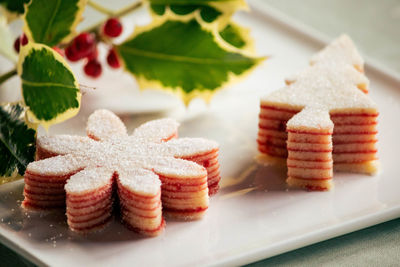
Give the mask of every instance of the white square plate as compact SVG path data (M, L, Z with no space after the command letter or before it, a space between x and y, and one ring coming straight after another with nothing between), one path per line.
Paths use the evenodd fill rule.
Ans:
M250 14L239 14L236 19L251 28L259 54L272 56L240 84L217 94L208 108L197 104L198 112L192 112L196 105L186 113L171 111L169 115L177 117L182 121L180 136L200 136L215 139L221 144L220 159L222 174L222 189L212 200L205 219L193 222L167 221L165 233L156 238L143 238L128 230L116 219L103 232L85 237L76 236L67 230L64 213L28 214L18 207L22 199L23 181L18 181L0 187L0 241L38 265L67 266L154 266L237 265L251 262L379 223L400 216L400 183L398 165L400 98L399 81L367 65L366 72L371 81L371 96L378 104L380 109L379 124L379 154L383 172L373 177L355 174L335 173L334 179L335 189L329 192L307 192L300 190L287 190L284 182L286 169L258 166L253 159L257 154L256 139L260 96L282 86L284 77L306 66L310 56L322 47L321 43L258 11ZM87 115L81 115L52 129L52 133L68 132L83 133ZM124 117L129 129L150 118L164 115L128 116Z

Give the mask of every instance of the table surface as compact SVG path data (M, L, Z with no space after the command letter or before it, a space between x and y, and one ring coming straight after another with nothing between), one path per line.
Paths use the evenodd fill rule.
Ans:
M400 75L400 0L385 0L381 1L369 0L355 0L351 1L341 0L329 0L325 1L313 0L294 1L290 0L263 0L264 4L269 6L306 25L332 38L343 32L348 33L355 41L362 52L394 73ZM400 218L382 224L296 250L251 264L253 266L305 266L363 266L367 265L396 266L400 261ZM1 257L0 266L32 266L32 264L0 244L0 253Z

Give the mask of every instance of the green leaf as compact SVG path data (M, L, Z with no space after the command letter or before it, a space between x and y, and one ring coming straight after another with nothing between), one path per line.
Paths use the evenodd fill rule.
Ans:
M14 41L11 33L7 24L6 18L2 16L0 16L0 53L9 59L14 62L17 62L17 58L18 58L14 50L13 45Z
M204 22L210 23L218 19L225 17L225 21L222 23L224 27L228 19L233 13L239 9L246 9L247 6L244 0L147 0L150 4L151 9L155 14L160 16L165 14L165 10L168 6L172 12L177 15L186 15L191 13L199 9L201 17ZM165 9L161 9L162 6Z
M241 48L245 46L245 41L239 33L238 35L238 29L231 24L228 24L220 33L221 37L227 42L236 47Z
M202 18L204 21L209 23L214 21L215 20L221 15L223 14L222 12L212 7L208 6L204 6L204 7L200 9L200 14Z
M196 9L200 7L197 5L171 5L170 8L175 14L181 15L185 15L191 13L196 10Z
M27 10L24 19L25 23L24 27L24 31L30 40L50 46L54 46L62 42L67 42L72 39L75 34L75 29L81 19L81 15L86 4L86 0L34 0L27 6Z
M233 78L243 75L263 59L247 56L237 51L230 51L224 42L214 36L212 31L204 29L194 18L186 22L167 19L159 25L152 25L142 28L137 28L132 38L117 47L119 53L127 70L136 76L141 87L152 86L171 89L182 95L186 104L194 97L199 96L208 99L214 92Z
M18 178L18 174L23 175L28 164L34 160L35 152L35 142L36 130L28 127L28 126L25 122L25 110L23 106L19 104L7 104L0 106L0 184L14 180Z
M160 16L164 14L166 9L166 6L164 5L154 4L149 5L151 6L151 10L156 14Z
M22 92L25 104L30 108L27 112L29 120L47 127L52 124L60 122L76 115L79 110L81 95L78 83L71 70L62 56L61 56L51 48L43 45L30 42L26 45L21 47L20 56L17 69L22 82Z
M9 12L11 12L19 14L23 14L24 12L24 4L28 3L30 1L28 0L0 0L0 4L4 6Z
M231 22L221 31L220 32L220 36L227 42L235 47L252 52L254 52L254 42L250 35L250 30L239 25L233 22Z
M212 5L216 6L221 5L225 5L227 4L236 6L236 8L242 8L246 6L245 1L243 0L146 0L151 4L160 5L164 5L168 6L175 5L185 6L186 5L201 6Z

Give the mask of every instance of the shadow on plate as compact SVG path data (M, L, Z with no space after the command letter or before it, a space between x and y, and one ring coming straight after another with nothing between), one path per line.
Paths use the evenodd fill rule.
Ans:
M286 168L284 167L273 165L264 166L262 165L254 164L249 167L241 171L239 176L235 177L224 177L221 183L221 189L219 194L222 198L235 195L241 195L249 193L253 191L287 191L287 186L285 181L286 179Z

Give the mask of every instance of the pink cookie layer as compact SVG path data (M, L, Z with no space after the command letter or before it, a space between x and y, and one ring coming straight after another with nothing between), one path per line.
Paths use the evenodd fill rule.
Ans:
M125 223L128 228L140 234L151 237L154 237L159 235L164 231L165 227L165 220L162 218L160 225L155 229L148 230L150 229L144 229L136 228L126 222Z
M377 156L371 156L377 152L375 144L377 140L376 137L377 113L340 113L336 112L331 114L331 118L335 125L334 131L332 136L333 142L333 156L338 163L345 163L365 161L366 159L375 160ZM260 152L272 156L286 158L288 154L286 149L286 143L287 135L284 131L287 122L297 111L293 110L261 105L259 134L258 135L258 145ZM310 134L303 134L298 132L297 134L290 138L294 138L287 141L300 142L311 142L307 139ZM318 142L325 143L326 141L322 136ZM351 153L355 156L346 156L345 153ZM312 160L312 156L307 154L308 160ZM370 155L362 155L366 153Z
M209 190L209 195L211 196L212 195L218 192L219 185L216 189L215 180L210 182L210 178L211 176L214 180L217 172L219 176L219 170L220 168L218 158L219 149L215 149L207 153L196 155L190 156L192 157L182 158L184 159L192 161L197 163L201 165L206 168L208 176L208 181L209 189L211 184L213 186L213 190Z
M111 177L109 183L99 188L83 192L84 193L67 191L66 198L67 210L66 214L68 224L71 230L79 232L84 228L84 232L89 232L93 230L98 230L100 225L110 219L112 215L112 205L113 201L112 194L113 180Z
M287 143L288 155L287 163L288 171L288 176L287 183L291 186L304 188L308 190L317 190L321 191L330 189L331 185L330 179L331 181L333 175L332 154L332 144L331 135L332 129L326 128L328 129L320 129L320 131L304 131L300 132L293 129L288 129L288 139Z
M208 195L207 176L203 177L200 179L195 179L182 183L181 179L176 179L172 177L159 176L162 182L162 200L164 211L169 217L172 210L174 214L173 217L185 220L190 219L195 219L200 218L208 207Z
M38 210L43 209L51 209L65 206L65 195L64 186L66 182L74 173L72 173L60 176L48 176L31 172L30 173L29 168L25 173L24 178L25 182L24 195L24 200L22 204L23 208Z
M142 195L139 193L131 190L127 187L123 186L121 182L117 178L118 196L119 196L122 219L129 228L135 231L148 236L155 236L162 233L165 224L162 215L161 192L155 195Z

